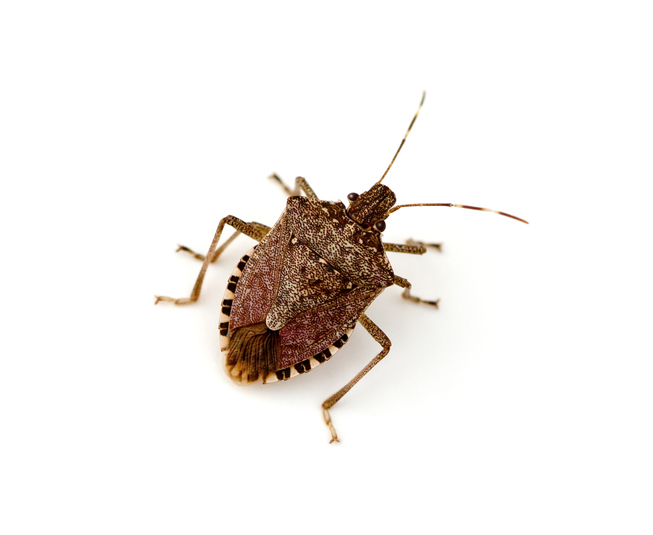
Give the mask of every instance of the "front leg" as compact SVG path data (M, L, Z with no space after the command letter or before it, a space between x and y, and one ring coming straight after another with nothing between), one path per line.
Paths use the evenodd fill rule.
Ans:
M199 297L207 268L216 251L217 245L226 223L234 228L239 232L259 241L267 234L259 227L251 225L233 216L229 215L222 219L219 224L208 252L205 257L201 268L190 296L186 298L173 298L165 296L156 296L155 304L162 302L171 302L177 305L189 304L197 301Z

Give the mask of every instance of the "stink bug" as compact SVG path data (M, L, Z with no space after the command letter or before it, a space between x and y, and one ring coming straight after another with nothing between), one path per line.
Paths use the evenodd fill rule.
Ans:
M283 381L305 373L328 360L349 340L356 323L360 323L382 347L382 351L347 384L322 404L324 419L331 433L331 442L339 441L329 411L354 385L389 353L391 342L381 329L366 316L365 311L384 289L393 285L403 288L402 296L414 302L437 307L438 301L427 301L411 295L411 285L407 279L395 275L385 252L425 254L427 244L409 241L405 244L383 243L381 239L389 215L400 208L420 206L443 206L488 211L528 223L512 215L484 208L446 203L425 203L396 205L395 193L381 183L394 163L418 115L425 98L425 93L398 149L381 179L363 194L348 194L349 204L320 200L304 178L298 177L292 190L275 175L271 175L289 195L285 209L273 227L254 222L247 223L229 214L220 221L207 254L202 256L183 246L178 248L204 261L189 298L156 297L156 303L163 301L179 305L197 302L207 268L240 233L244 234L260 242L243 256L230 276L223 299L219 322L221 349L225 354L225 371L236 384L267 383ZM217 246L226 223L237 230L221 247Z

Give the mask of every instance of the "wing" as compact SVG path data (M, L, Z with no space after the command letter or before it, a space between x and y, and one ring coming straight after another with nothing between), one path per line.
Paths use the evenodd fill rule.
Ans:
M282 271L284 267L284 260L290 239L289 229L285 218L283 214L273 228L255 248L253 252L245 262L241 259L242 269L242 277L236 277L232 274L228 288L233 288L233 301L230 308L229 319L229 330L233 331L241 327L265 322L267 314L276 300Z
M290 197L286 211L260 244L242 258L230 278L222 305L220 321L221 349L226 352L225 365L227 373L236 383L243 384L260 381L267 382L286 379L309 370L331 357L348 339L358 318L384 289L393 283L393 272L377 236L364 232L347 217L342 203L310 202L304 197Z
M384 289L356 288L330 301L297 314L279 331L269 329L265 322L249 323L234 328L232 308L236 305L233 290L238 292L239 280L248 271L247 267L256 253L256 247L244 255L232 274L223 299L219 325L220 329L221 349L227 352L224 363L227 375L235 382L241 385L259 382L267 383L285 380L308 371L329 359L348 341L358 317Z
M279 331L280 351L278 368L282 369L293 366L314 357L318 359L321 353L327 348L342 338L348 330L353 328L358 318L384 289L357 288L345 295L341 296L334 300L313 308L295 316Z

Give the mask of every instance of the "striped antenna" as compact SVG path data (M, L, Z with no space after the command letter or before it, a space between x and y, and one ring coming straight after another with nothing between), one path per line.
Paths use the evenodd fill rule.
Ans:
M507 213L486 208L466 205L447 203L419 203L417 204L408 204L400 205L396 206L389 210L388 214L389 214L401 208L410 207L429 206L452 207L469 209L474 210L490 212L511 218L529 225L528 221Z
M417 111L410 124L406 133L388 167L385 172L381 178L375 185L381 183L389 171L393 164L396 158L404 144L408 135L412 128L414 123L418 116L420 110L424 102L426 93L424 90L422 98Z

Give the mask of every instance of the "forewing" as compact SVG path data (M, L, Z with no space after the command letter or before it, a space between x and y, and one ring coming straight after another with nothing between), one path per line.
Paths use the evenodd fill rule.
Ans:
M234 330L240 327L265 322L266 317L276 298L285 256L290 238L288 226L284 214L272 229L255 249L245 268L236 288L230 315L230 330Z
M279 331L281 349L279 368L289 367L308 359L320 353L326 348L341 338L356 322L358 318L372 302L384 290L375 288L357 288L334 300L308 310L295 316Z

